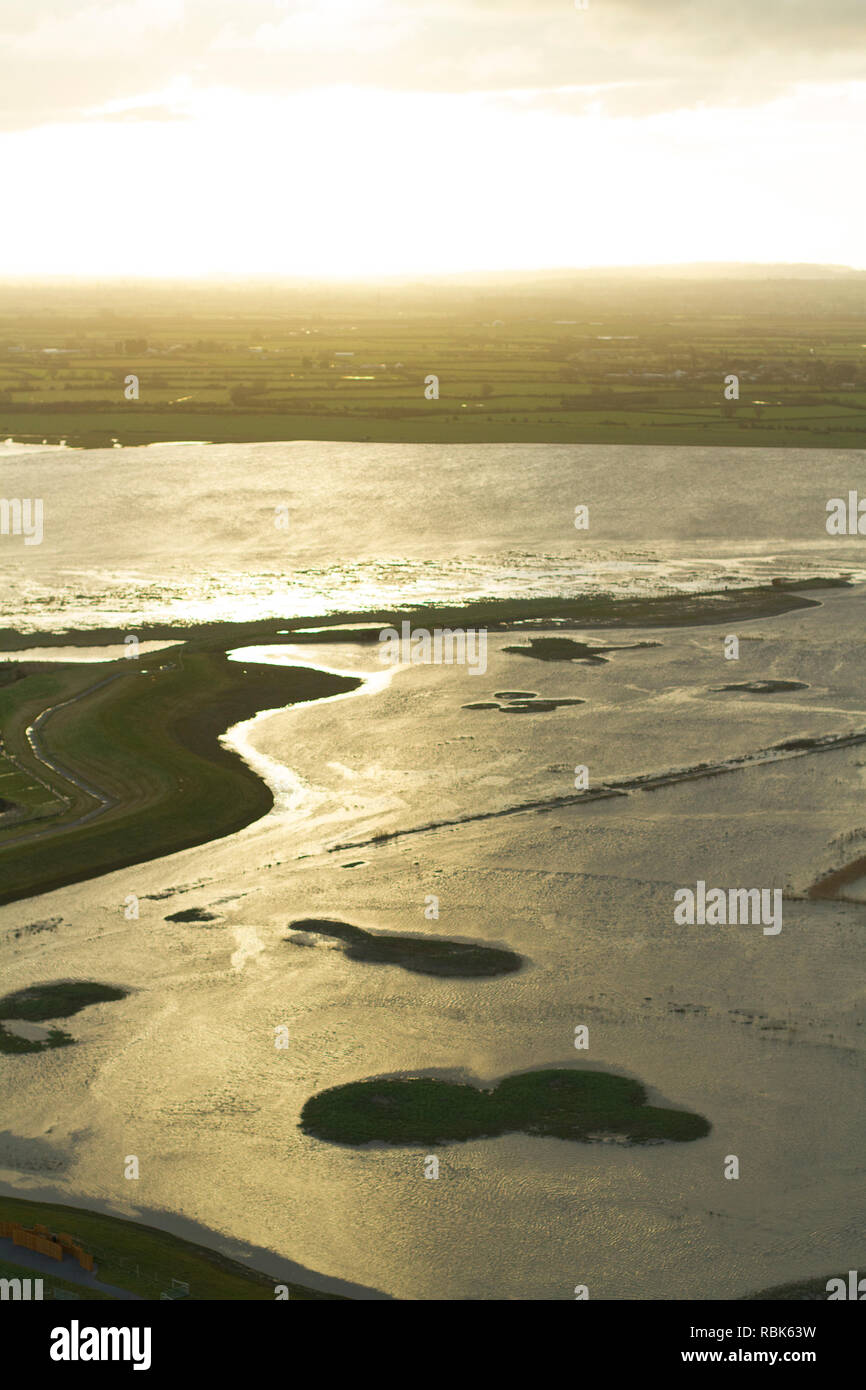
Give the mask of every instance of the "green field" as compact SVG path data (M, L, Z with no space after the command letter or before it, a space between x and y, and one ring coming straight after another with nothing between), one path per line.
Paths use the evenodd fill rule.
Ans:
M866 277L762 278L743 272L743 278L670 279L582 274L503 278L499 283L361 287L106 286L6 287L0 298L0 436L90 446L175 440L238 441L310 439L439 442L569 442L859 448L866 442ZM725 399L725 379L739 377L739 400ZM129 375L138 377L138 400L124 398ZM439 399L426 399L425 381L438 376Z

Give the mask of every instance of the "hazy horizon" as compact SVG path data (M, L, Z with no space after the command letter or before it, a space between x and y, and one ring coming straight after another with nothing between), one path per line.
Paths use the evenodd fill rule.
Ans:
M417 270L390 274L305 276L264 271L131 275L119 271L105 275L79 274L24 273L13 275L0 273L0 286L20 287L121 287L191 285L217 289L248 286L314 289L329 286L360 288L416 287L431 282L450 286L546 282L580 278L595 279L719 279L828 279L866 276L866 266L795 261L737 262L691 261L645 264L504 267L500 269L456 269L451 271Z

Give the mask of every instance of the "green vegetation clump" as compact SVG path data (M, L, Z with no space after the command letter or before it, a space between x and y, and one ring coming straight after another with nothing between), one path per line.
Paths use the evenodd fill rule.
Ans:
M9 1054L19 1054L40 1052L73 1044L74 1040L69 1034L57 1029L50 1030L44 1039L33 1039L25 1038L11 1032L0 1023L0 1053Z
M115 1001L126 997L129 991L124 989L89 981L64 981L55 983L35 985L12 993L0 998L0 1018L36 1022L52 1019L69 1017L96 1003Z
M509 713L526 713L549 712L562 707L575 706L585 704L585 700L576 697L556 700L544 699L534 699L530 701L512 701L499 706L500 712Z
M392 964L415 973L437 976L475 978L496 976L516 972L524 962L519 955L507 950L468 943L423 937L377 934L343 922L324 919L301 919L290 924L291 930L335 938L345 943L344 953L348 958L371 963Z
M630 650L662 645L656 642L645 642L623 646L593 647L583 642L563 637L539 637L530 639L528 645L522 646L515 645L504 647L503 652L532 657L545 661L584 662L590 664L606 664L610 652Z
M428 1145L462 1142L517 1132L582 1142L600 1141L612 1138L631 1144L668 1141L689 1142L708 1135L711 1126L703 1117L689 1112L647 1106L645 1089L636 1081L607 1073L570 1069L524 1072L508 1077L489 1089L427 1077L372 1079L331 1088L307 1099L301 1114L300 1127L308 1134L330 1142L357 1145L379 1142L391 1145Z
M528 694L523 697L508 695L499 697L493 702L475 702L462 705L463 710L497 710L504 713L529 713L550 712L562 707L583 705L587 702L583 698L571 697L557 699L541 698L534 694ZM524 650L516 647L504 650Z
M838 576L816 576L793 579L780 576L772 578L772 586L788 590L794 589L799 590L845 588L854 587L854 580L849 576L842 575Z
M0 1019L10 1022L40 1023L46 1020L69 1017L94 1004L113 1001L126 997L128 990L89 981L64 981L51 984L35 985L0 997ZM0 1025L0 1052L10 1054L33 1053L70 1045L75 1041L70 1035L58 1029L50 1029L43 1039L31 1039L20 1036Z
M531 638L528 645L522 646L515 645L504 647L503 651L507 653L533 657L545 661L583 661L595 664L602 664L606 659L586 643L562 637Z
M712 693L739 692L759 694L780 693L808 689L808 683L792 680L775 680L769 679L728 684L721 687L711 687Z

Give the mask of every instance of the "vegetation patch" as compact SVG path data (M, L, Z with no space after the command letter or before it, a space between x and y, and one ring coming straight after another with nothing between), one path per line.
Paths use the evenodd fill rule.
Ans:
M711 688L713 693L730 692L742 692L759 694L774 693L808 689L808 683L792 680L775 680L771 679L737 683Z
M64 981L51 984L40 984L11 993L0 999L0 1053L13 1054L33 1053L70 1045L75 1041L70 1035L58 1029L41 1029L35 1026L44 1021L69 1017L96 1003L114 1001L125 997L130 991L93 982L81 981ZM25 1026L19 1031L12 1026L19 1023Z
M561 637L541 637L530 639L528 645L503 647L504 652L532 657L545 661L583 662L589 664L606 664L608 660L608 653L660 646L659 642L644 642L619 646L598 647L573 639Z
M553 711L561 707L580 705L587 702L583 699L574 697L556 700L548 699L537 699L530 701L513 701L500 706L500 712L509 713L533 713Z
M63 981L57 983L35 985L4 996L0 1000L0 1018L39 1022L51 1019L69 1017L94 1004L119 1000L127 996L128 990L89 981Z
M45 1036L41 1038L33 1037L26 1037L12 1031L0 1022L0 1053L9 1054L18 1054L40 1052L73 1044L74 1040L69 1034L57 1029L46 1030Z
M583 699L575 697L556 699L539 698L535 695L518 696L513 694L500 696L493 702L472 702L461 707L472 710L495 710L506 713L532 713L549 712L561 707L582 705L587 702Z
M694 1141L707 1135L712 1127L703 1117L689 1112L648 1106L642 1084L610 1073L570 1069L555 1069L514 1074L489 1088L426 1077L406 1077L365 1080L331 1088L307 1099L299 1123L304 1132L326 1141L357 1146L375 1142L391 1145L430 1145L466 1141L518 1132L581 1142L616 1141L629 1144Z
M218 915L202 908L189 908L170 915L166 916L164 920L172 922L182 923L199 922L208 922L220 920Z
M524 962L521 956L510 951L476 944L422 937L373 933L351 924L325 919L302 919L289 924L292 931L336 939L344 943L343 953L352 960L395 965L414 973L438 976L476 978L512 973L520 969ZM302 937L295 939L288 937L289 944L304 945L310 944Z

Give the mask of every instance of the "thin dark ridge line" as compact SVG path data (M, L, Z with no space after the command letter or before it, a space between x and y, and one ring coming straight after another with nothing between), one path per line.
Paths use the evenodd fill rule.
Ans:
M563 808L618 797L627 797L634 791L649 791L691 780L697 780L742 770L746 768L866 743L866 729L847 734L821 736L822 740L807 748L789 749L774 747L739 756L716 765L705 767L696 766L660 773L620 779L604 784L596 790L523 803L503 808L378 834L360 841L343 843L329 847L327 853L340 853L382 844L398 838L456 826L540 810Z

